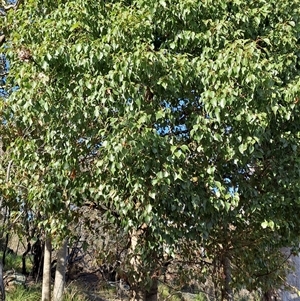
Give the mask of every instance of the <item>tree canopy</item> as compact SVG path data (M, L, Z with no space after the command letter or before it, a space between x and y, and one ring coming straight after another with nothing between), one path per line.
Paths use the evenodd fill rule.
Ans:
M1 158L2 170L1 191L12 210L20 211L20 203L27 205L40 225L54 234L64 235L69 221L76 217L76 208L92 201L110 221L128 232L141 230L139 252L148 255L155 250L157 257L174 254L183 239L205 248L208 258L227 256L237 267L249 269L249 275L241 276L238 268L232 271L238 276L232 280L250 286L259 286L266 280L258 275L271 275L275 260L268 261L273 250L299 243L300 222L296 213L300 208L300 158L299 154L300 128L299 112L300 70L300 9L298 1L183 0L177 1L89 1L85 0L63 1L26 1L15 10L10 10L2 21L2 29L8 42L1 49L11 64L5 88L9 96L1 100L1 136L5 151ZM9 161L12 165L9 181L4 181Z

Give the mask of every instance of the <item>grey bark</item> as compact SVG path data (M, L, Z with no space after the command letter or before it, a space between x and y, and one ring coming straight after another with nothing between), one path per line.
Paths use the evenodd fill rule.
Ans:
M62 301L63 297L64 289L65 285L66 263L67 265L67 239L65 239L60 249L58 250L57 255L57 263L55 275L55 279L53 293L53 301Z
M145 292L142 288L141 290L140 284L142 279L140 278L139 267L141 263L141 259L139 255L137 254L136 253L136 249L138 242L139 232L137 231L132 231L131 235L131 239L130 252L132 255L132 257L130 261L132 268L134 272L133 281L133 283L131 283L131 292L130 301L145 301L146 296Z
M42 293L42 301L51 301L51 251L52 247L51 242L51 237L47 235L45 242L44 257L43 274Z

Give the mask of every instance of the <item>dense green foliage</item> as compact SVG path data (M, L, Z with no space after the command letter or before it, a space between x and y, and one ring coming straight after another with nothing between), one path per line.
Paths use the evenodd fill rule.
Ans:
M1 189L13 212L18 214L21 200L24 207L32 213L39 225L55 234L64 233L69 222L76 217L76 209L88 201L95 204L111 223L117 224L126 231L143 228L139 246L146 266L167 253L171 255L179 251L182 242L187 257L192 255L194 245L205 248L206 256L213 262L229 256L234 264L232 281L252 288L266 284L278 267L277 252L280 247L298 243L299 219L295 213L300 209L299 160L300 122L299 117L300 65L300 9L298 1L242 1L238 0L122 1L27 1L15 11L10 11L3 25L8 35L8 47L2 48L10 60L10 71L6 86L11 95L1 103L1 136L6 150L1 159L3 180L7 171L8 162L12 159L12 169L8 183L2 180ZM155 249L155 258L148 257Z

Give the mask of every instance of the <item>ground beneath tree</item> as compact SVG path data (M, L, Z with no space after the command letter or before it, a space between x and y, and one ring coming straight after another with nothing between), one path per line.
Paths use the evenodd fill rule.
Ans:
M74 280L69 281L67 284L67 288L76 287L76 290L81 292L88 300L93 301L108 301L115 300L113 301L124 300L128 300L128 292L120 288L118 283L109 283L103 279L101 273L98 272L94 273L82 273Z

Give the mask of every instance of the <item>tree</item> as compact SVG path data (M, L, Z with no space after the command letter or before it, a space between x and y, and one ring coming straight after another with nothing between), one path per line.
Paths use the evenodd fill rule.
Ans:
M290 246L298 243L299 220L293 213L299 209L299 30L299 6L297 1L256 1L252 3L220 0L216 1L93 1L28 1L16 11L9 11L5 28L10 47L3 49L12 64L6 85L8 90L18 87L2 105L1 136L7 152L2 157L3 171L11 159L13 163L13 173L9 183L1 183L6 198L19 199L28 204L42 229L48 229L58 239L66 235L68 221L76 217L76 208L91 200L112 224L118 225L132 235L133 242L128 264L133 263L131 282L137 296L144 298L154 288L161 262L167 256L172 258L184 241L205 249L206 255L221 272L217 285L221 287L220 299L232 300L231 290L242 285L252 288L273 286L279 278L278 252L282 246ZM194 250L185 245L186 256L192 256ZM241 273L239 267L245 267L249 274Z
M57 265L55 275L55 279L53 295L54 300L58 300L58 301L62 300L65 284L65 277L67 261L67 239L65 239L65 240L60 248L57 253Z
M43 277L42 296L42 301L50 301L51 299L51 258L52 248L51 239L48 234L45 240L44 255L43 273Z

